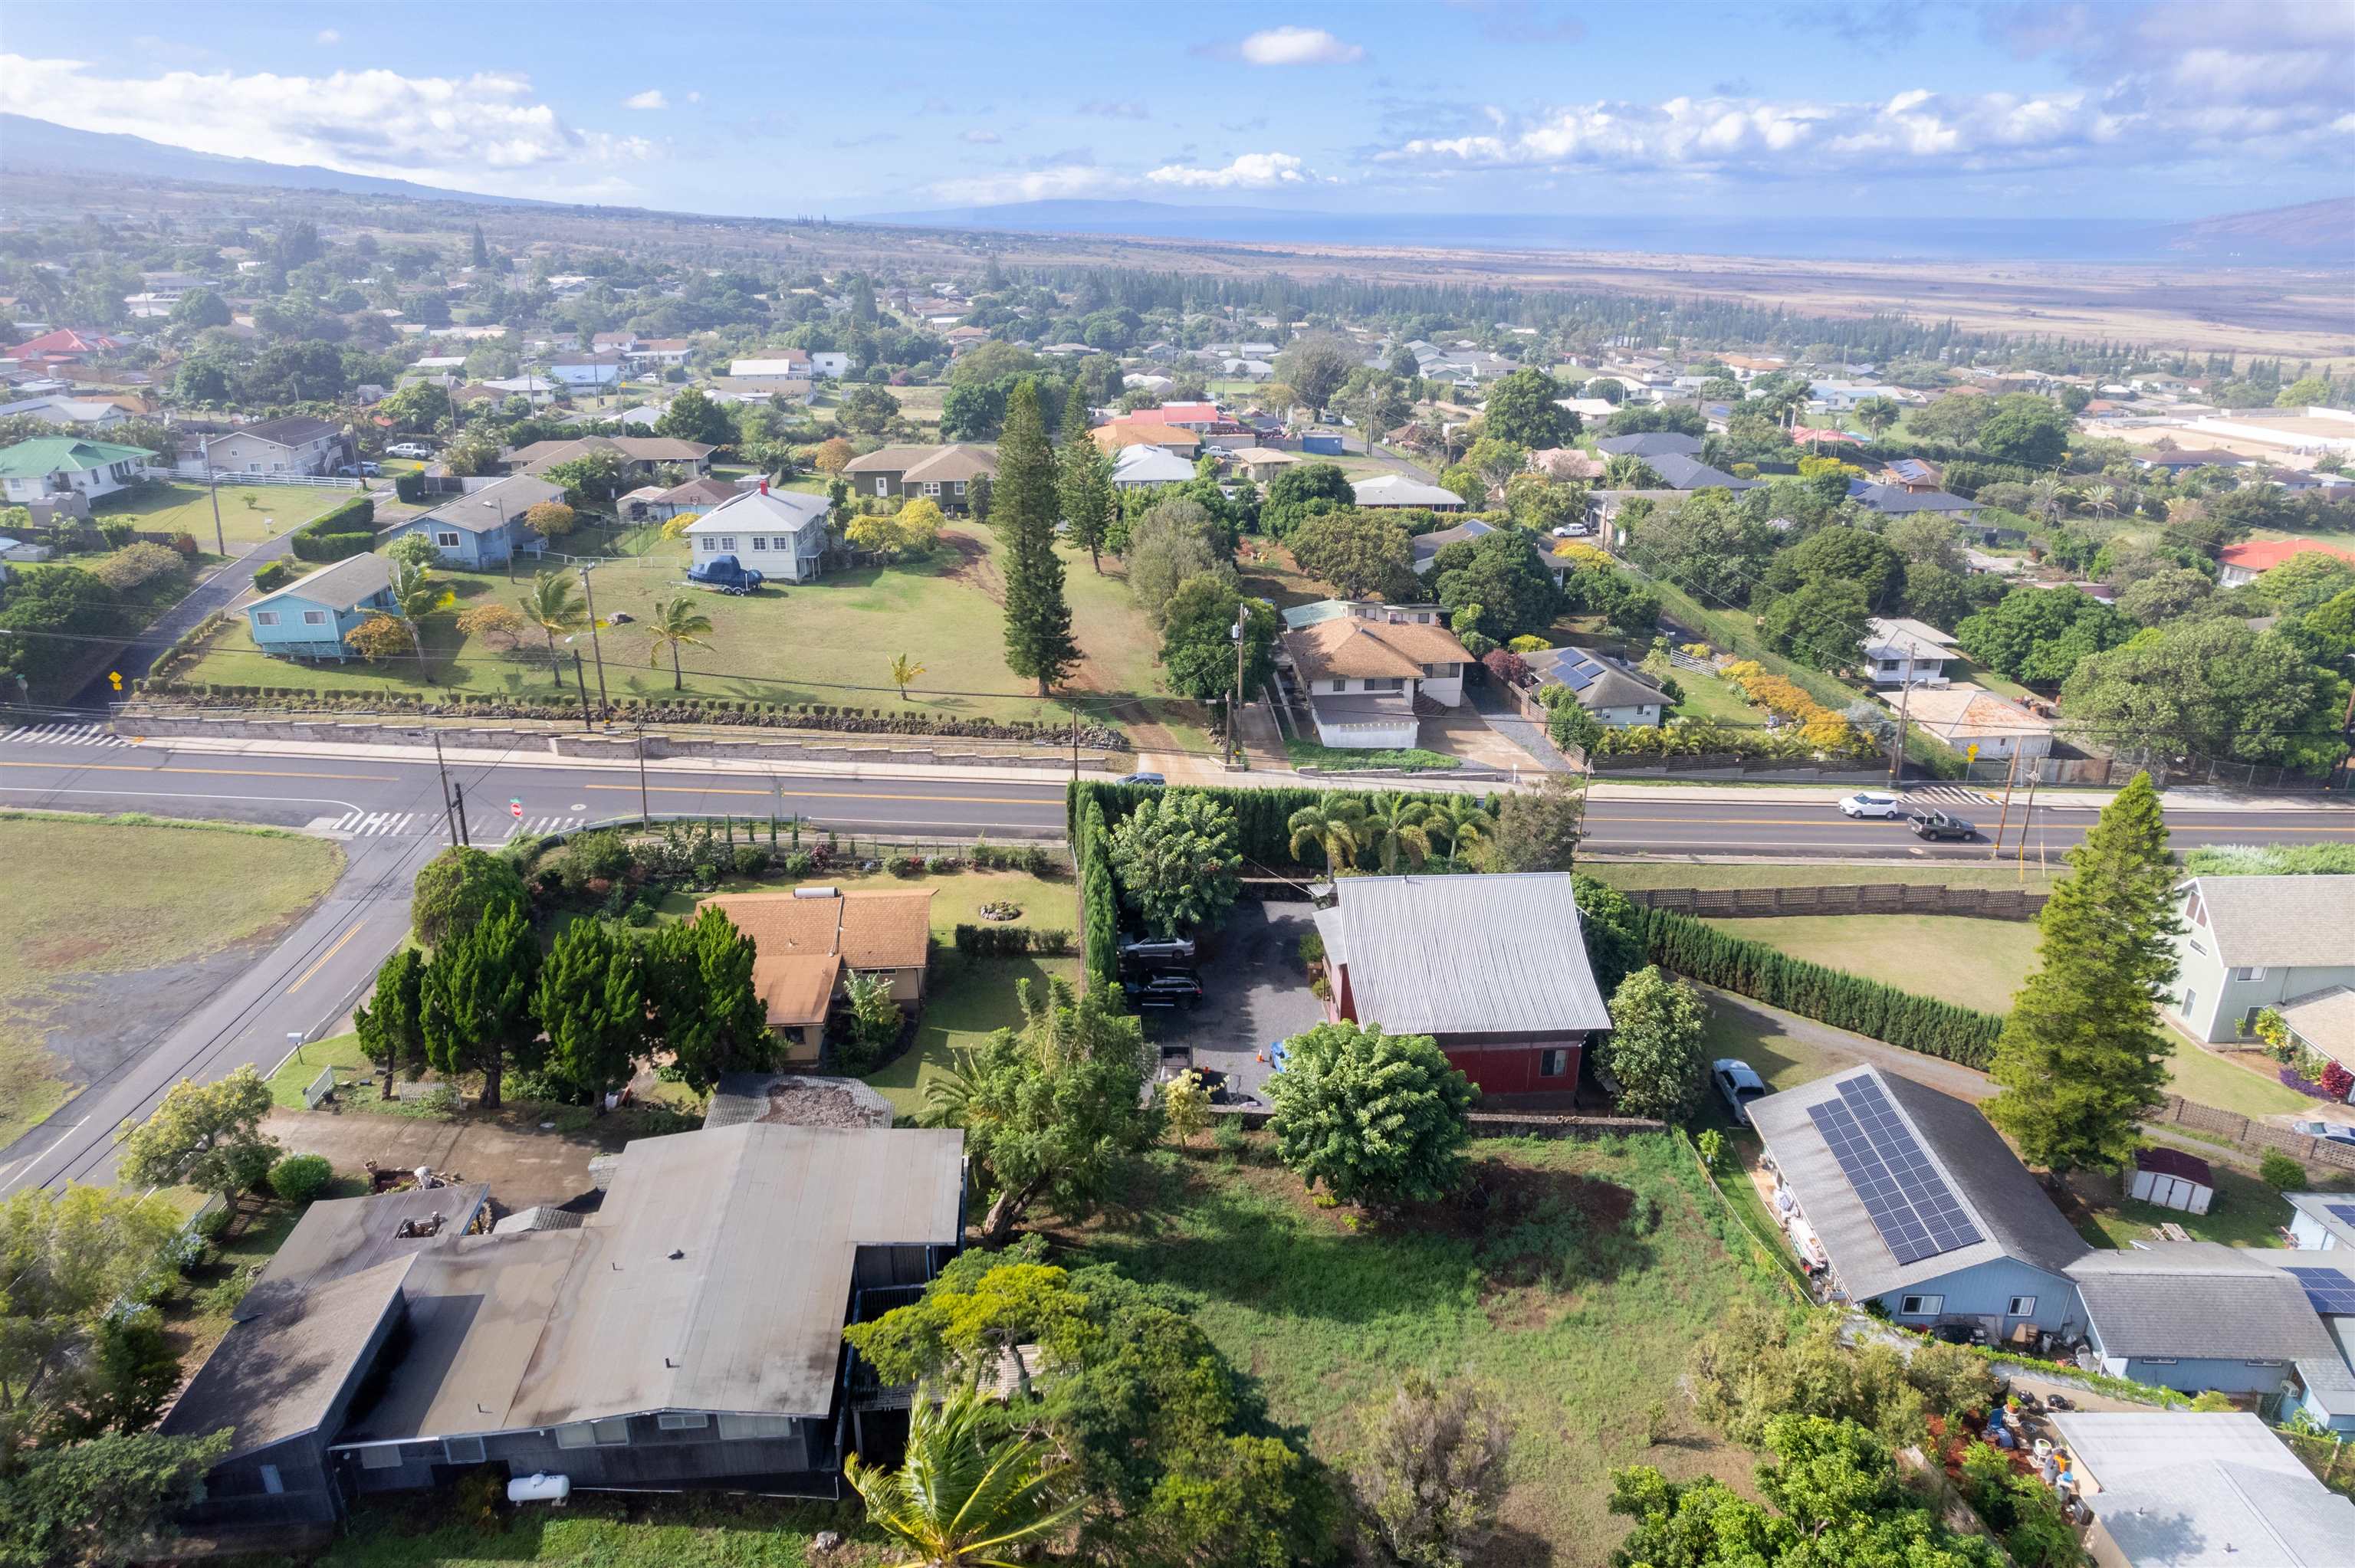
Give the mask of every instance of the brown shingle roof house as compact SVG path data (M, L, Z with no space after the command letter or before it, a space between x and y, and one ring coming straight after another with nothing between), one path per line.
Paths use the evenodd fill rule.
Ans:
M768 1010L770 1026L800 1048L788 1048L788 1061L815 1060L828 1008L847 971L889 975L894 1000L907 1005L921 1001L929 951L931 889L843 891L819 885L781 893L719 895L701 900L698 908L717 907L755 944L754 983Z

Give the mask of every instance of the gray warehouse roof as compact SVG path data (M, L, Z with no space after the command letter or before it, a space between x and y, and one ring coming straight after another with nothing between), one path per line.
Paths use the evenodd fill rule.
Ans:
M1346 877L1335 885L1335 904L1314 916L1332 963L1344 966L1357 1018L1394 1033L1470 1033L1589 1032L1609 1029L1610 1020L1589 965L1569 873L1534 873L1480 876Z
M1762 1098L1750 1106L1750 1116L1851 1298L1863 1299L2004 1256L2060 1275L2090 1250L1977 1107L1909 1079L1864 1065ZM1840 1099L1839 1085L1863 1078L1877 1083L1912 1129L1919 1144L1975 1224L1982 1240L1905 1264L1898 1262L1810 1113L1812 1107Z
M2279 1360L2335 1356L2338 1351L2296 1278L2247 1249L2200 1242L2156 1242L2119 1252L2092 1252L2070 1266L2104 1354L2113 1357L2203 1358Z

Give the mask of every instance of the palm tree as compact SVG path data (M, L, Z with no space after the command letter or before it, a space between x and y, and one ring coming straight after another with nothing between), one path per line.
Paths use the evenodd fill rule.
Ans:
M433 577L430 568L415 561L393 562L389 588L401 617L407 621L422 675L425 670L421 622L423 616L446 608L455 602L454 593Z
M1384 874L1397 874L1401 859L1406 859L1411 869L1431 856L1431 841L1424 825L1426 809L1394 793L1378 797L1365 812L1362 832L1364 846L1375 851Z
M1298 810L1288 820L1291 853L1296 861L1305 860L1304 846L1313 845L1322 852L1327 870L1336 875L1353 867L1361 842L1360 833L1368 812L1364 802L1354 795L1328 791L1316 804Z
M2089 500L2097 517L2107 517L2116 512L2118 493L2114 486L2104 484L2095 487L2090 492Z
M1469 796L1451 795L1444 804L1428 809L1422 824L1425 832L1445 839L1448 846L1448 863L1453 866L1460 852L1483 842L1495 817Z
M649 664L657 663L661 652L667 646L674 664L674 692L684 689L678 652L683 644L707 648L713 627L709 618L701 612L692 596L681 595L655 603L645 627L649 639Z
M898 1470L868 1467L854 1454L845 1457L846 1473L866 1505L869 1520L897 1539L911 1555L900 1556L893 1568L1015 1568L1010 1553L1055 1531L1079 1511L1081 1500L1058 1505L1052 1491L1065 1467L1046 1459L1042 1444L1026 1436L988 1441L980 1430L986 1406L977 1390L967 1385L936 1407L920 1386L911 1409L903 1462Z
M890 670L890 678L899 690L902 702L908 701L908 687L925 673L925 666L903 653L893 657Z
M557 670L556 638L559 633L571 633L584 624L587 617L586 606L569 575L557 571L534 577L531 589L517 600L526 620L544 630L548 641L552 671ZM561 686L560 671L556 673L557 685Z
M2049 522L2056 521L2063 508L2064 489L2057 476L2048 474L2038 477L2030 487L2031 506Z
M1614 453L1605 460L1603 479L1604 488L1623 490L1659 489L1663 487L1659 475L1640 457L1634 453Z

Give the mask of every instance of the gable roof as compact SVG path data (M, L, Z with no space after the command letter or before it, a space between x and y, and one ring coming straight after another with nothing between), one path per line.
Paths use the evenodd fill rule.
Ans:
M1607 455L1632 454L1648 461L1656 457L1676 455L1697 459L1702 449L1701 439L1674 431L1652 431L1599 438L1595 443L1597 450Z
M279 589L250 602L245 608L249 611L282 599L303 599L337 610L346 609L389 587L392 565L386 556L370 553L351 556L314 571Z
M1921 512L1975 513L1982 509L1980 503L1937 491L1915 492L1896 485L1871 483L1859 480L1849 481L1849 498L1874 511L1893 515Z
M1183 446L1199 450L1203 440L1199 432L1167 425L1123 423L1100 426L1088 433L1101 450L1110 453L1135 446Z
M57 471L85 471L122 461L154 458L158 454L141 447L69 437L49 437L23 440L0 450L0 478L37 478Z
M655 499L666 503L676 505L698 503L722 504L742 493L731 482L705 474L689 480L666 491L657 491Z
M2211 934L2219 962L2232 966L2342 966L2350 963L2347 933L2355 930L2355 874L2328 875L2201 876L2186 885L2197 893L2204 916L2194 927L2203 926Z
M1162 447L1147 445L1124 447L1114 460L1111 476L1114 482L1141 483L1155 482L1184 483L1195 478L1194 462Z
M796 492L771 490L765 493L756 489L736 492L709 509L684 531L690 535L766 527L797 532L824 523L830 505L825 497Z
M2213 1243L2161 1241L2118 1252L2092 1252L2068 1267L2105 1357L2280 1359L2334 1356L2338 1351L2296 1278L2247 1249Z
M1570 687L1582 705L1591 708L1636 707L1665 705L1665 693L1618 661L1577 647L1537 651L1523 656L1530 670L1539 675L1541 684L1552 683Z
M814 890L796 892L715 895L699 901L697 908L718 907L753 942L760 957L833 954L855 969L922 968L929 954L931 889L826 891L816 896L802 895Z
M2149 1412L2058 1412L2050 1418L2083 1473L2099 1489L2082 1495L2130 1568L2222 1568L2260 1563L2282 1568L2325 1568L2344 1560L2347 1542L2355 1535L2355 1504L2324 1488L2258 1417L2245 1413Z
M1644 460L1670 488L1679 491L1692 491L1721 488L1734 492L1754 488L1758 482L1741 479L1702 462L1693 457L1673 453L1645 456Z
M1460 507L1465 504L1463 497L1454 492L1396 472L1353 483L1354 501L1360 506Z
M518 474L445 501L412 521L412 525L427 522L479 534L505 526L506 520L540 503L561 501L566 493L561 486L534 476Z
M1575 1033L1609 1029L1610 1019L1588 963L1571 875L1564 872L1459 876L1346 877L1334 884L1333 904L1314 915L1331 962L1345 968L1348 992L1357 1018L1394 1033Z
M1448 545L1476 540L1496 531L1495 525L1476 517L1446 529L1437 530L1410 538L1411 557L1419 564L1434 556Z
M2298 555L2319 551L2355 565L2355 551L2311 538L2250 541L2227 546L2217 554L2219 564L2262 574Z
M593 435L566 440L544 440L507 452L506 459L511 469L537 475L550 467L601 450L613 450L634 461L672 462L699 461L709 456L715 447L674 438L654 437L609 437Z
M1864 1065L1753 1101L1749 1114L1852 1300L1859 1300L2008 1256L2059 1276L2090 1249L1977 1107L1899 1075ZM1982 1240L1904 1265L1894 1256L1810 1113L1812 1107L1840 1099L1839 1085L1866 1078L1879 1085L1974 1223Z
M1934 626L1910 618L1870 617L1864 646L1869 650L1886 648L1902 653L1910 652L1917 660L1942 660L1959 657L1954 637Z
M282 447L292 448L336 435L340 428L325 419L312 416L295 415L232 428L227 434L232 436L248 436Z
M1304 682L1344 678L1422 678L1427 664L1470 662L1470 653L1447 628L1436 624L1371 620L1347 614L1284 633L1283 641Z
M958 443L932 449L929 455L905 471L902 482L936 482L968 481L982 477L995 478L998 468L995 450L978 444Z
M2051 734L2055 723L1998 694L1966 682L1944 687L1916 687L1902 699L1909 719L1952 745L1982 738L2015 738ZM1882 701L1892 701L1889 694L1882 694Z

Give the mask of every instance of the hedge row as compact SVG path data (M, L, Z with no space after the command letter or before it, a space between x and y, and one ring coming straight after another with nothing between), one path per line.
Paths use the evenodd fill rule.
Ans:
M295 573L288 563L282 559L268 562L251 575L254 588L265 593L274 591L294 578Z
M954 938L956 951L973 958L1016 958L1031 955L1061 956L1070 952L1071 933L1062 928L1034 928L1014 924L961 925L955 926Z
M375 541L373 498L364 494L348 499L295 532L292 537L293 555L305 561L323 565L372 550Z
M403 471L394 476L394 487L398 499L406 504L420 504L426 499L425 482L422 472Z
M1637 912L1650 960L1685 977L1897 1046L1984 1070L1992 1064L2002 1017L1913 994L1862 977L1792 958L1762 942L1737 937L1673 911L1643 907Z

